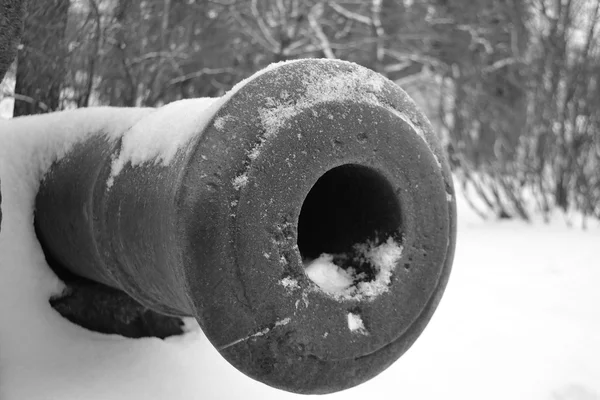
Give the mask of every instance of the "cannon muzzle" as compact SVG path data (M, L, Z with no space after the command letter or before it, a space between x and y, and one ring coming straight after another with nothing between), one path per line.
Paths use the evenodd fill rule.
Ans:
M222 98L179 101L147 113L136 124L116 132L95 132L71 148L46 174L36 199L36 230L46 252L73 273L122 290L142 304L166 314L196 317L209 340L232 365L251 377L275 387L299 393L327 393L348 388L372 378L400 357L420 335L440 300L450 272L455 242L455 203L450 172L429 122L400 88L374 72L351 63L327 60L303 60L273 65L240 84Z

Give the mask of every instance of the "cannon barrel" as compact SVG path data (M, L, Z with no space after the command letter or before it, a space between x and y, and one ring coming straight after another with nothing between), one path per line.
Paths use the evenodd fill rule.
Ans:
M346 389L372 378L400 357L422 332L440 300L450 272L455 244L455 203L450 172L430 123L401 89L377 73L351 63L327 60L301 60L273 65L241 83L222 98L180 101L147 113L132 127L123 127L122 132L96 132L69 150L46 174L36 199L36 230L46 252L73 273L122 290L147 307L171 315L194 316L213 345L232 365L251 377L275 387L299 393L326 393Z

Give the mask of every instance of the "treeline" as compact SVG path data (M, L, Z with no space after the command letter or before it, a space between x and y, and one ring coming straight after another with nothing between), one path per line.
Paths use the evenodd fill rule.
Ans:
M600 218L600 90L599 1L577 0L208 0L51 0L31 3L17 73L15 115L103 104L119 106L156 106L183 98L221 95L240 80L273 62L314 56L350 60L377 71L405 87L420 102L440 133L460 185L464 185L474 206L483 216L530 218L532 212L550 213L557 208Z

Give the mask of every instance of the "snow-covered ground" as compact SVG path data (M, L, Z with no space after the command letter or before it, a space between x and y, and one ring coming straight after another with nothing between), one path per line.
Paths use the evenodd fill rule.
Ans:
M459 237L453 272L444 298L431 322L414 346L394 365L372 381L353 389L324 397L334 399L493 399L600 400L600 226L593 222L587 231L567 227L558 217L552 224L509 222L483 222L471 213L459 197ZM193 321L189 321L189 334L168 340L150 339L134 340L89 332L66 321L49 306L47 298L61 290L61 284L46 265L32 228L32 206L36 177L53 160L42 157L48 150L56 153L65 149L56 141L46 148L23 147L17 155L9 147L0 122L0 171L3 219L0 234L0 400L53 399L69 400L92 399L284 399L304 397L281 392L249 379L227 364L211 346ZM28 171L15 169L7 160L33 157L43 158ZM28 148L42 153L26 154Z

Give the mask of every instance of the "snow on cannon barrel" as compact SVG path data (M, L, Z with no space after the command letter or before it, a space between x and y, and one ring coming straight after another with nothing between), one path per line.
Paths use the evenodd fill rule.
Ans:
M145 306L170 315L195 316L210 341L231 364L249 376L274 387L298 393L329 393L355 386L377 375L405 352L420 335L439 302L449 276L455 243L455 205L450 172L429 122L400 88L376 73L352 63L327 60L302 60L272 65L237 86L222 98L179 101L146 113L134 124L113 132L96 132L71 148L46 174L36 199L36 230L46 253L75 274L124 291Z

